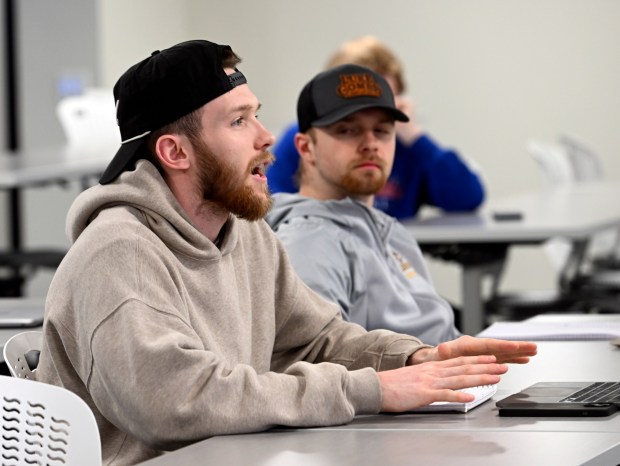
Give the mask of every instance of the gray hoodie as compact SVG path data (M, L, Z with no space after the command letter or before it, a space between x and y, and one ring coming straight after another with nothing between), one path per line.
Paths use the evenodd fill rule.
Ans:
M357 323L370 330L383 328L416 336L426 343L433 344L453 339L461 335L454 325L453 311L448 303L438 295L434 288L418 244L409 232L395 219L378 210L351 199L322 201L293 194L274 195L275 203L266 219L285 245L292 263L300 276L310 287L328 299L339 304L345 319Z
M67 227L72 246L54 277L47 296L43 347L37 374L38 380L66 387L81 396L96 414L101 437L104 465L133 464L211 435L254 432L276 425L317 426L346 423L359 413L375 413L380 409L381 395L376 371L404 366L409 355L422 346L416 338L385 331L366 332L362 327L342 321L338 308L312 291L296 275L282 246L265 221L250 222L230 217L219 249L194 227L152 164L142 160L134 171L126 172L112 184L96 186L80 194L69 211Z

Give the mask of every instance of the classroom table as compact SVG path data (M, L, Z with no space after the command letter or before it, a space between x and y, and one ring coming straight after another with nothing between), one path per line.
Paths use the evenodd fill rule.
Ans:
M447 214L434 211L426 217L402 222L423 249L428 248L432 249L444 245L446 250L452 248L461 249L466 260L459 262L459 254L455 253L455 260L463 265L461 283L463 307L462 330L468 334L476 334L485 327L484 300L482 294L482 279L490 274L498 276L503 268L508 248L517 245L540 244L554 237L562 237L571 240L573 246L570 257L560 275L561 284L567 283L581 265L590 239L598 233L620 227L620 203L613 200L620 199L620 183L604 182L593 182L558 186L490 201L479 211L472 213ZM495 214L505 214L506 219L498 220Z
M386 414L358 416L350 423L342 426L302 429L276 429L257 434L216 436L142 463L149 466L219 464L275 466L294 465L308 466L355 465L399 466L403 465L470 466L483 464L509 466L516 465L564 465L614 466L620 463L620 412L605 418L499 417L495 402L531 384L541 381L583 381L616 380L620 379L620 349L605 341L568 341L564 342L539 342L539 354L527 365L511 365L509 372L504 375L493 398L467 413Z
M117 145L102 146L85 150L77 150L68 145L60 146L54 148L44 149L23 150L15 153L4 151L0 153L0 189L21 188L51 183L62 183L90 176L97 176L103 172L118 149L118 144Z
M89 177L97 177L103 172L118 149L118 144L111 144L78 150L68 145L61 146L45 149L37 149L23 150L16 152L0 151L0 190L8 192L6 214L4 224L7 229L8 245L2 249L12 255L18 255L24 250L22 246L22 221L23 215L20 195L20 191L27 188L52 184L61 184L81 179L84 188Z
M77 150L68 145L45 149L24 150L16 152L0 151L0 190L22 189L49 184L61 184L94 176L100 175L105 169L119 146L110 144L109 146L101 146L85 150ZM20 242L21 238L16 237L14 233L20 233L21 212L10 204L7 214L7 220L5 225L13 225L12 235L10 239L10 247Z

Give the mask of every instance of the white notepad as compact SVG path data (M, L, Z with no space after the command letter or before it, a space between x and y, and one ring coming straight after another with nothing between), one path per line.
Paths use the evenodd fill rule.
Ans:
M606 321L584 322L580 321L568 322L536 322L522 321L520 322L496 322L478 334L477 337L488 338L495 338L509 340L532 340L536 341L559 340L610 340L620 337L620 321Z
M417 408L411 412L415 413L436 412L460 412L464 413L469 411L492 397L497 392L497 385L487 385L485 386L480 386L459 390L463 392L474 394L476 398L472 401L467 403L449 402L436 402L429 405Z

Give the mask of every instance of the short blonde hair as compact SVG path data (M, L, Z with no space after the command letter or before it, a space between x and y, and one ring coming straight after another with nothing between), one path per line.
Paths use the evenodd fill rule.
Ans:
M326 66L326 70L342 64L350 63L368 67L381 75L393 77L397 84L396 94L400 94L404 93L406 89L406 85L402 63L392 51L375 37L370 35L367 35L344 42L340 47L329 59Z

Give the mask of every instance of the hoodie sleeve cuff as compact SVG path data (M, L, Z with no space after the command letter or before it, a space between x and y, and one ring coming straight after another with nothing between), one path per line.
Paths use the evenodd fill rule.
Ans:
M351 404L356 415L359 414L376 414L380 412L382 395L378 375L371 367L349 372L349 380L346 391L347 397Z

